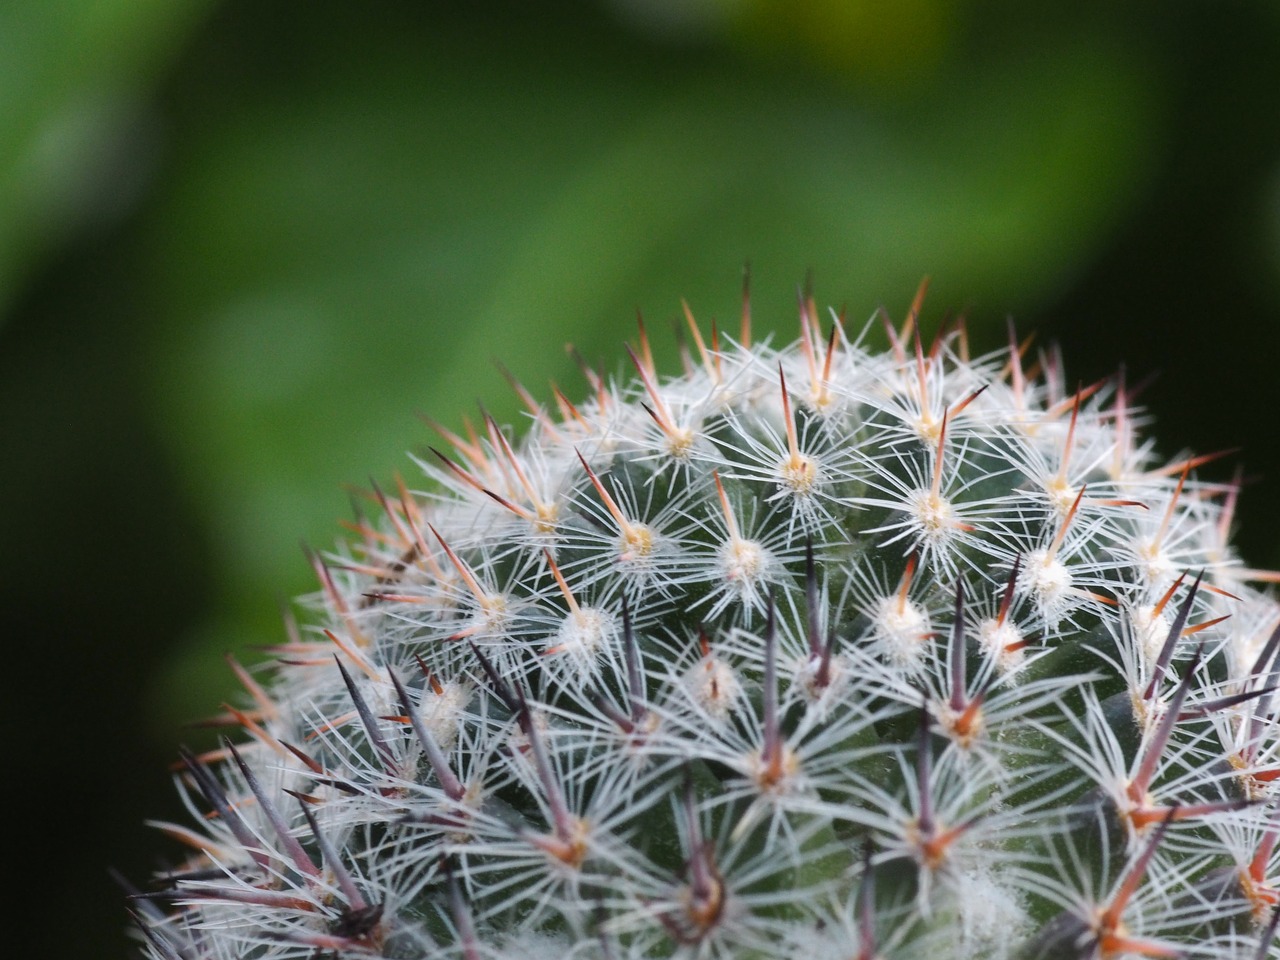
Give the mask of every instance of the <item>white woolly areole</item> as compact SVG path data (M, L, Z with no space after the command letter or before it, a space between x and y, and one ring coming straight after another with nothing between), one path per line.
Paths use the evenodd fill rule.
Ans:
M1148 665L1154 664L1167 640L1172 624L1168 616L1162 611L1157 613L1155 604L1145 604L1134 607L1130 614L1131 624L1139 649Z
M925 611L917 604L905 597L890 595L879 600L872 613L873 634L887 657L899 667L917 666L920 662L922 646L931 630L929 619Z
M723 660L715 657L706 657L688 670L684 677L684 687L695 705L715 720L722 721L727 718L741 697L743 691L741 682L732 667Z
M726 588L739 594L754 592L760 583L767 579L773 565L773 559L767 549L757 541L732 537L721 544L718 555L721 573Z
M1073 585L1073 579L1067 567L1055 556L1043 550L1037 550L1028 555L1018 577L1018 586L1022 592L1032 597L1041 615L1051 623L1056 623L1062 609L1066 604Z
M851 674L843 656L832 656L827 664L826 683L820 683L820 674L823 666L821 657L805 657L796 670L794 683L811 702L818 703L825 699L833 699L839 696L849 680Z
M992 618L981 621L978 630L978 638L981 648L987 656L993 658L1002 673L1015 672L1025 664L1024 636L1013 623L1007 619L1002 622Z
M1075 503L1080 490L1073 486L1063 478L1055 475L1047 480L1044 487L1051 508L1059 518L1063 518L1068 514Z
M614 644L618 634L617 620L610 612L592 607L581 607L572 611L565 617L555 635L548 651L550 655L567 657L584 669L590 667L603 650Z
M948 499L930 490L917 490L908 495L908 510L921 537L931 543L939 543L954 535L958 528L958 521L954 507Z
M1160 543L1145 539L1135 543L1135 553L1141 564L1142 573L1149 585L1159 587L1167 584L1181 572L1169 554Z
M789 456L777 465L778 484L782 493L798 497L807 497L812 495L821 478L819 462L812 457L801 454L793 458Z
M464 719L473 691L469 684L454 682L441 683L438 693L430 685L421 695L419 701L419 712L425 726L443 750L451 748L457 739L460 725Z
M626 533L618 539L618 559L620 563L637 570L643 569L650 565L657 543L657 536L652 528L642 523L633 523L628 525Z

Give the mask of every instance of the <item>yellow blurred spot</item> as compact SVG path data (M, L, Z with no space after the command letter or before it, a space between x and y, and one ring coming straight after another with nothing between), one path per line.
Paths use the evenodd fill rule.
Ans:
M891 4L877 0L810 0L801 3L784 0L746 0L729 14L743 43L758 53L798 54L825 72L862 84L878 87L910 88L928 82L943 59L953 37L957 16L955 0L895 0Z

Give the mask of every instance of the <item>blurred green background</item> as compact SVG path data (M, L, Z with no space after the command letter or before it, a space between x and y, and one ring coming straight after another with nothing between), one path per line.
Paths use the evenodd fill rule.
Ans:
M1239 541L1251 564L1280 565L1280 11L1270 0L1046 4L967 0L555 0L346 4L317 0L13 0L0 6L0 574L4 637L9 869L17 890L5 943L22 957L126 957L125 911L107 867L141 880L171 850L143 818L179 816L165 769L180 741L203 746L209 734L183 725L213 712L233 689L221 656L280 639L280 604L312 586L298 543L332 544L352 486L413 472L405 452L431 441L420 410L455 428L480 400L501 419L519 415L495 358L542 395L553 378L572 395L584 389L564 343L613 368L639 308L670 359L681 297L705 320L735 321L742 264L751 262L756 328L792 336L796 288L812 275L816 296L859 324L881 305L900 318L922 277L932 277L924 329L962 310L980 347L1000 345L1010 315L1043 346L1061 342L1071 376L1088 381L1126 364L1158 419L1162 450L1242 448L1217 474L1243 462L1250 478Z

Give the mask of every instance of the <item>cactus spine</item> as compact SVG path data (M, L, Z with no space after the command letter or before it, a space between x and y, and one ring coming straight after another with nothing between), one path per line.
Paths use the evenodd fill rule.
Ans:
M751 342L749 302L737 340L693 322L682 374L661 379L642 331L624 383L584 367L592 393L576 405L557 389L550 409L529 399L530 431L519 440L490 418L421 462L425 489L370 493L380 518L358 520L356 542L314 561L321 587L310 626L292 632L268 681L236 665L249 699L222 719L243 732L211 755L186 755L178 781L199 826L162 825L190 849L189 859L131 898L146 954L154 960L357 958L843 958L1274 957L1280 875L1274 794L1280 612L1227 542L1237 487L1196 478L1204 457L1158 460L1122 377L1072 389L1055 355L1029 357L1025 344L974 358L962 329L921 342L916 303L879 353L800 297L800 340L781 349Z

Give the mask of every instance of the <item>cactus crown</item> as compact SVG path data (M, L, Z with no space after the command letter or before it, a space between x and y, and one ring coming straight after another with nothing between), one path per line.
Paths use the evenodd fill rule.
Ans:
M379 519L358 519L354 544L313 561L322 586L312 627L291 632L269 682L236 665L249 702L222 718L248 735L208 756L186 755L178 783L200 827L163 825L193 853L132 903L153 960L388 958L964 958L1273 957L1280 872L1273 794L1280 607L1256 588L1227 543L1237 485L1203 482L1192 472L1209 458L1157 459L1122 376L1072 389L1055 354L1032 357L1026 343L975 358L960 327L923 344L916 322L920 299L880 353L800 297L800 340L781 349L752 341L748 300L737 339L690 324L683 373L661 379L642 330L625 384L583 367L592 393L576 405L557 389L549 409L528 397L531 429L519 440L490 418L420 461L426 490L372 491Z

